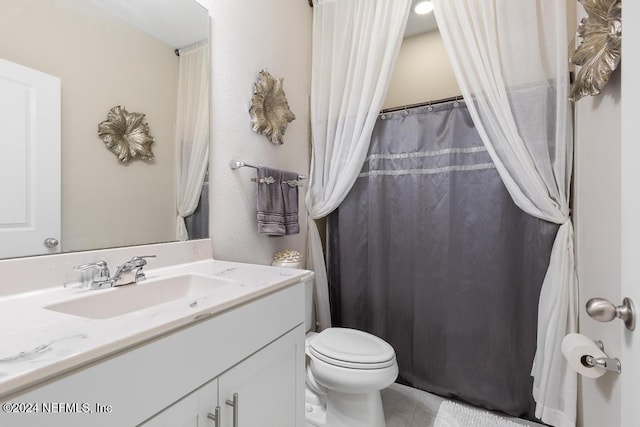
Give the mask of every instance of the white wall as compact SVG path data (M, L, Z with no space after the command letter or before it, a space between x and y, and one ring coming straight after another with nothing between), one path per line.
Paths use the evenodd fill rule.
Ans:
M640 52L637 47L640 40L640 28L636 25L628 25L625 29L621 55L624 59L622 67L621 138L621 247L621 294L635 301L636 310L640 301L640 287L638 283L638 263L640 259L640 223L638 219L640 208L640 169L637 162L640 157L640 146L637 141L640 130L640 105L637 100L640 95ZM621 427L637 427L640 423L640 406L637 399L640 394L640 348L638 323L634 331L619 329L622 337L623 347L620 356L624 369L621 378ZM622 12L622 21L631 23L640 22L640 2L626 2Z
M620 105L621 91L620 70L617 70L601 94L595 97L586 97L576 103L574 195L574 212L576 243L576 260L580 294L579 315L580 333L604 342L606 352L612 357L620 356L622 323L618 320L608 323L598 322L588 317L584 308L587 300L594 297L603 297L618 305L623 301L620 291L621 245L620 124ZM620 426L621 390L619 376L609 373L595 380L581 377L579 400L579 427Z
M122 22L85 0L61 0L53 1L27 0L15 1L1 0L0 29L0 57L60 78L62 87L62 232L61 245L64 252L175 240L174 127L176 110L178 62L172 48ZM156 141L152 147L157 159L149 162L134 161L127 165L120 164L97 135L98 124L107 119L108 110L122 104L128 111L145 113L150 130Z
M387 108L407 105L446 98L460 95L461 93L457 83L439 31L432 31L405 38L403 40L383 107Z
M212 18L212 148L210 180L211 208L211 233L215 258L264 264L270 263L275 252L287 247L305 253L306 239L306 216L304 208L305 187L301 188L299 200L301 234L292 236L270 237L258 234L256 218L256 184L249 180L255 176L255 170L248 168L233 171L227 166L231 159L294 171L308 176L309 156L308 113L308 95L310 91L312 10L304 0L272 0L268 1L234 0L215 0L209 2ZM284 145L275 146L264 137L252 131L248 112L256 78L260 69L266 69L277 78L284 78L284 87L290 108L297 118L289 124L284 139Z

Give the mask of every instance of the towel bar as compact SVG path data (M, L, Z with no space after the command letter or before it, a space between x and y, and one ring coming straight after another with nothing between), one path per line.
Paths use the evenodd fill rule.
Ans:
M270 177L260 178L262 179L254 178L249 179L253 182L261 184L272 184L276 181L273 177L269 176ZM302 182L299 181L305 178L300 177L299 180L291 180L283 181L291 187L301 187L303 186Z
M236 170L242 167L248 167L256 169L258 169L258 166L253 165L245 163L245 162L235 160L231 160L229 164L230 169L235 170Z
M258 169L258 166L253 165L243 162L244 161L231 160L229 164L230 169L235 170L244 167L248 167ZM271 184L275 182L272 177L268 177L263 179L258 180L257 178L251 178L252 182L260 183ZM291 186L301 186L302 184L297 181L286 181ZM307 179L306 176L298 175L298 180L303 180ZM268 179L271 178L271 180Z

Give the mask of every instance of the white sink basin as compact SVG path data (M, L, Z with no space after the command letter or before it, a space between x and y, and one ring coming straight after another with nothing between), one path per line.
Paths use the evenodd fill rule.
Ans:
M226 280L202 275L189 274L161 279L156 279L134 284L107 289L90 291L89 295L43 307L50 310L93 319L107 319L183 298L193 298L194 301L216 288L234 283Z

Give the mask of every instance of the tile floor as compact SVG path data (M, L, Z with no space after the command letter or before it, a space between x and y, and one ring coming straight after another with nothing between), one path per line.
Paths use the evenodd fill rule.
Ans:
M394 384L386 389L381 391L381 395L387 424L387 427L433 427L439 406L444 399L439 396L398 384ZM512 421L516 421L529 426L544 427L540 424L536 423L530 421L516 419Z

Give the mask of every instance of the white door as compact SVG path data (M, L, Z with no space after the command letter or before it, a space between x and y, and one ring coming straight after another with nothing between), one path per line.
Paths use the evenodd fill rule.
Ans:
M60 80L56 77L7 61L0 58L0 258L60 252L60 244L53 246L54 241L48 239L60 240L60 147L61 143Z
M622 244L621 253L622 261L621 265L622 295L635 300L636 308L640 307L640 223L640 28L637 24L640 20L640 1L625 2L622 9L624 25L622 51L622 70L621 121L622 125L621 140L621 236ZM640 323L637 318L635 332L624 330L623 334L621 359L622 363L622 427L636 427L640 425L640 339Z

